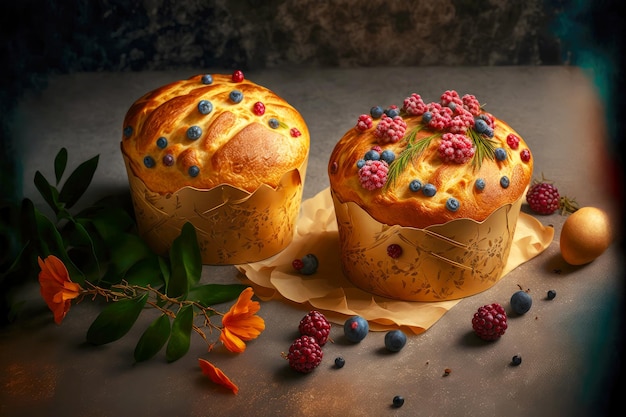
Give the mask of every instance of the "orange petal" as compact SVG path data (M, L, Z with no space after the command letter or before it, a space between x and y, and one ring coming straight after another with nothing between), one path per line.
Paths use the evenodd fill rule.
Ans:
M246 347L245 343L237 336L231 332L228 328L223 328L220 336L220 340L229 351L236 353L240 353L245 351Z
M202 370L203 374L207 375L213 382L232 390L233 394L237 394L239 389L237 385L232 382L221 370L206 360L199 358L199 364Z
M240 319L241 320L230 320L223 324L225 328L239 337L244 340L251 340L259 336L259 335L265 328L264 320L258 316L253 316Z

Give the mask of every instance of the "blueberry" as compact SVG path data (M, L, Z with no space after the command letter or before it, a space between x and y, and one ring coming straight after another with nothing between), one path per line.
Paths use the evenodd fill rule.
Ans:
M150 156L145 156L143 162L144 160L144 165L148 168L153 168L156 164L155 165L155 160Z
M511 365L516 366L520 365L522 361L522 359L520 355L515 355L512 357L511 364Z
M494 152L495 158L500 161L502 161L506 160L507 156L506 150L504 148L498 147L500 148L496 148Z
M243 99L243 93L239 90L232 90L229 95L229 99L234 103L240 103Z
M403 405L405 400L403 400L405 399L401 396L398 395L394 397L392 401L394 407L398 408L402 406Z
M196 140L200 138L202 134L202 130L201 127L197 126L192 126L188 128L187 133L187 137L191 140Z
M547 293L547 299L550 300L554 299L556 296L556 291L554 290L549 290Z
M188 170L188 174L192 177L196 177L199 173L200 171L199 167L195 166L190 166Z
M207 100L201 100L198 104L198 110L201 114L205 115L209 114L213 110L213 106L211 102Z
M391 164L395 159L395 154L393 151L389 150L384 150L380 155L380 159L386 162L388 163L386 164Z
M494 131L491 127L487 127L486 132L485 130L484 134L491 138L492 137L494 136Z
M399 116L399 110L396 108L388 108L390 109L386 109L384 112L388 117L393 118L397 116Z
M427 111L423 113L422 118L423 123L428 124L432 119L432 113Z
M206 74L202 76L201 82L204 84L208 85L213 83L213 79L211 75L210 74Z
M343 367L344 367L345 363L345 359L342 357L336 357L334 363L335 363L335 367L339 369Z
M500 180L500 184L502 188L508 188L509 184L510 186L510 181L508 177L506 176L502 176Z
M429 183L423 187L422 191L425 196L430 197L434 196L436 193L436 187L433 185Z
M416 180L412 180L409 185L409 189L413 192L417 192L418 191L422 188L422 184L419 180L415 179Z
M370 116L371 114L372 118L377 119L381 117L384 112L384 111L381 106L375 106L370 109Z
M450 102L447 107L449 107L453 112L455 111L457 106L456 103Z
M301 258L303 263L303 267L298 271L305 275L310 275L316 272L319 264L317 257L313 254L308 254Z
M391 330L386 333L384 341L386 349L392 352L397 352L401 350L405 346L407 339L406 335L400 330Z
M376 161L380 160L380 154L376 151L372 149L365 153L364 158L366 160L372 160Z
M459 209L460 205L459 201L456 199L452 197L451 197L447 199L446 204L446 208L450 211L455 212Z
M357 161L357 167L358 169L362 168L365 164L366 161L363 159L361 159Z
M532 303L532 299L530 295L525 291L519 290L514 293L511 297L510 302L511 307L515 313L520 314L524 314L530 310Z
M478 178L475 182L475 188L480 191L484 190L484 189L486 185L485 180L481 178Z
M268 123L271 128L276 129L278 128L280 124L278 120L274 118L270 118L268 122Z
M486 133L489 128L488 124L482 119L479 118L475 120L475 122L474 129L479 133Z
M347 339L352 342L359 342L364 339L367 335L369 330L369 325L367 321L363 317L359 316L353 316L345 321L344 326L344 333Z
M163 149L167 147L168 143L167 139L164 137L159 137L156 142L157 147L161 149Z
M132 135L133 131L133 130L132 126L126 126L123 132L125 137L130 137Z

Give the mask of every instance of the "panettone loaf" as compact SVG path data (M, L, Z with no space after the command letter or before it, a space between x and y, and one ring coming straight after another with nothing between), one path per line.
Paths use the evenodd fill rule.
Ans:
M209 189L224 183L252 193L263 183L275 188L285 173L301 167L306 160L309 149L309 132L301 115L289 104L270 90L245 79L239 70L231 75L198 75L160 87L138 99L129 109L124 120L122 151L127 158L133 173L142 180L151 191L163 194L171 193L187 186L199 189Z
M512 128L483 109L474 96L468 95L461 97L454 91L446 91L437 102L425 103L419 95L413 94L405 99L401 107L392 106L385 110L379 107L372 108L371 113L360 116L355 127L349 131L340 139L331 155L328 166L331 189L338 201L356 203L375 219L383 224L422 228L464 218L481 222L502 205L514 203L522 196L531 179L533 166L531 154L525 142Z

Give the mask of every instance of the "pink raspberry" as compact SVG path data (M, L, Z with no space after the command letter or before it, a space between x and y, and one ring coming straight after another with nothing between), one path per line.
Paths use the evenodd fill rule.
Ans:
M367 160L363 166L359 170L359 179L362 186L366 189L372 191L383 187L387 181L388 165L385 161L375 160Z
M431 103L429 106L429 110L432 115L432 117L428 124L432 129L442 130L448 127L452 118L453 111L448 107L444 107L437 103Z
M453 90L446 90L441 96L440 102L442 106L450 106L450 104L454 104L455 105L451 107L463 106L463 102L459 95L457 91Z
M428 108L422 99L420 95L414 93L408 97L404 100L403 109L407 114L419 116L423 114Z
M459 164L467 163L475 154L475 149L471 140L467 136L460 134L445 133L442 136L438 151L440 158L445 162L451 162Z
M376 145L375 145L373 146L372 146L371 150L378 152L380 154L382 152L382 148L380 146Z
M448 127L451 133L466 133L467 129L474 126L475 120L472 114L467 110L461 107L457 107L454 112L454 116L451 120Z
M378 124L374 133L375 136L379 139L379 143L394 143L399 141L404 136L407 126L401 116L396 116L392 118L384 114Z
M511 133L512 134L507 135L507 143L511 149L518 149L520 140L515 134Z
M356 129L360 131L364 131L370 129L373 125L371 116L370 116L366 114L363 114L359 116L356 126Z
M467 94L462 97L462 100L465 107L473 116L477 116L479 115L481 111L479 102L474 95Z

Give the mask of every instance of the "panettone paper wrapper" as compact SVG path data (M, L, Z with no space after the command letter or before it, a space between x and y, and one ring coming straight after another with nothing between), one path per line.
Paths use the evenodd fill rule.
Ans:
M359 315L368 320L371 330L378 331L399 328L417 334L424 332L460 301L460 298L443 301L403 301L375 295L356 286L343 273L341 259L341 246L333 200L330 190L326 188L315 196L303 202L294 240L284 251L266 260L237 266L254 288L256 295L265 300L280 299L299 304L322 311L330 321L341 325L348 317ZM543 252L552 242L555 229L543 225L533 217L523 213L519 213L507 260L499 275L499 279L518 266ZM318 271L312 275L302 275L293 269L292 261L308 253L314 253L319 259Z
M263 260L275 255L287 247L293 239L300 210L307 160L298 168L285 173L277 187L262 185L253 193L225 184L207 190L185 187L173 193L165 195L151 191L133 172L127 157L123 155L126 166L139 235L143 238L153 251L166 256L173 240L179 236L185 223L189 222L195 226L203 264L214 265L230 265Z

